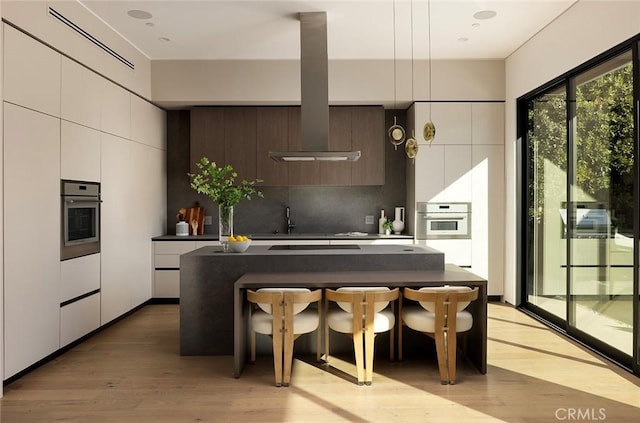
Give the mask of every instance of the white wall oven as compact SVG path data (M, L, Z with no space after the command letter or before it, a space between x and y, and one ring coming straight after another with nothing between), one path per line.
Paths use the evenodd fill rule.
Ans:
M420 240L441 239L471 239L471 203L441 203L419 202L416 205L416 239Z
M62 180L61 185L61 260L66 260L100 252L100 183Z

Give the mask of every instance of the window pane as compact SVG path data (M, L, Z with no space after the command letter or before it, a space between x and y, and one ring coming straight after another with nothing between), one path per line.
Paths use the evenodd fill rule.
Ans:
M567 151L566 98L564 86L559 89L550 91L531 100L528 105L528 196L528 221L530 238L529 253L529 273L527 290L529 302L561 318L566 320L566 243L563 239L563 223L561 211L566 201L567 165Z

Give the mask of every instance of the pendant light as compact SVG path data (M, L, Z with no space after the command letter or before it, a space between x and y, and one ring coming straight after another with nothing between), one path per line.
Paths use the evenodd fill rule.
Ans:
M411 102L413 105L414 81L414 47L413 34L414 36L413 27L413 0L411 0L410 26L411 32ZM412 136L407 139L405 145L405 152L408 158L412 159L415 164L415 158L418 152L418 143L415 138L415 132L412 128Z
M389 141L393 144L395 149L405 141L406 134L405 130L402 126L397 124L396 116L394 116L394 122L392 126L388 129L388 135ZM393 72L394 84L394 110L397 109L397 100L396 98L397 92L396 81L397 83L396 72L396 5L396 1L394 0L393 3L393 40L394 68Z
M436 129L434 124L431 119L431 113L432 105L431 101L432 97L432 71L431 48L431 0L428 0L428 38L428 61L429 79L428 84L429 92L428 96L429 100L429 119L425 124L423 128L423 136L425 140L429 145L433 142L436 133Z

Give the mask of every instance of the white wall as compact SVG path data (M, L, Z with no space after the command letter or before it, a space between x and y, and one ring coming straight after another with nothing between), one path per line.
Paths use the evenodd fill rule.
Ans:
M505 290L505 301L515 304L519 301L516 288L521 281L516 278L516 244L518 240L516 232L516 175L517 167L515 162L517 129L516 124L516 102L517 98L570 70L640 32L640 1L593 1L581 0L509 57L506 61L505 150L506 191Z
M329 101L331 105L351 104L364 105L369 104L384 105L389 108L397 104L398 108L406 108L414 101L438 100L447 101L479 101L504 100L504 60L445 60L432 62L433 78L431 82L433 93L430 99L428 89L428 61L396 61L396 86L394 91L394 61L355 61L343 60L329 62ZM153 101L167 107L198 104L241 105L291 105L300 103L300 69L298 61L152 61L152 83ZM411 67L413 63L413 83Z

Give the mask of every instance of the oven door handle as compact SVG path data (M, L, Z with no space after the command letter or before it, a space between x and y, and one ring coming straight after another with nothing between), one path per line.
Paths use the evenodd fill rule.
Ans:
M422 219L427 220L437 220L448 221L455 220L460 221L465 219L465 217L449 217L445 218L441 217L434 217L426 216Z
M65 199L65 202L70 203L100 203L104 202L102 200L90 199Z

